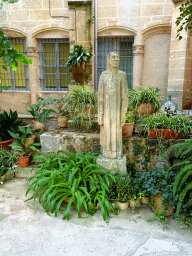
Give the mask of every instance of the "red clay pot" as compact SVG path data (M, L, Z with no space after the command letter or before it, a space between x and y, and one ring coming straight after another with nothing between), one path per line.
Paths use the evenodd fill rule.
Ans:
M122 128L122 135L125 137L131 137L133 133L134 122L130 122L132 123L125 123L123 127Z
M19 163L21 167L25 167L29 166L30 162L30 155L23 156L19 155L18 154Z
M152 206L152 208L155 212L158 211L161 213L165 208L166 207L162 207L162 195L158 194L157 196L151 198L152 202L154 202L154 206ZM173 215L174 211L174 210L171 206L170 204L168 208L169 212L169 213L164 216L169 216Z
M2 146L2 148L6 149L10 149L12 148L8 145L11 144L12 144L13 138L11 138L11 139L3 141L0 142L0 146Z
M182 139L183 137L181 133L178 134L177 136L177 138L173 129L160 129L154 130L156 129L150 129L149 138L155 138L162 137L166 139Z
M139 106L138 107L137 109L138 111L141 115L148 115L153 113L152 105L149 103L143 103Z

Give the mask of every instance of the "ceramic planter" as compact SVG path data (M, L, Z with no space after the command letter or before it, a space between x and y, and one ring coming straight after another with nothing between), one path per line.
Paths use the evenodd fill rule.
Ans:
M12 148L8 145L11 144L12 144L13 138L11 138L11 139L3 141L0 142L0 146L2 146L2 148L6 149L10 149Z
M142 197L141 199L141 203L147 205L149 204L149 197Z
M116 203L117 207L119 207L120 210L124 210L128 209L129 205L129 202L118 202Z
M29 166L30 162L30 155L23 156L19 155L18 154L19 163L21 167L25 167Z
M36 136L37 135L32 135L28 138L26 138L25 142L25 146L26 148L30 146L30 145L34 143Z
M137 200L130 200L130 207L132 208L136 208L137 206L137 205L141 204L141 199Z
M162 207L162 195L158 194L157 196L151 198L151 199L154 204L154 206L152 206L152 209L155 211L159 211L161 213L165 208L166 207ZM164 216L168 216L173 215L174 211L174 210L169 204L168 211L169 209L169 213Z
M68 119L66 116L58 116L57 118L57 122L58 126L63 127L67 127L67 123Z
M132 123L125 123L123 127L122 128L122 135L125 137L131 137L133 133L134 122L130 122Z
M71 70L73 76L76 82L80 83L81 85L85 83L87 83L89 77L91 73L91 66L85 66L77 64L73 66Z
M35 120L33 121L34 125L34 128L37 129L41 129L43 132L45 129L45 123L43 123Z
M137 109L138 111L141 115L148 115L153 113L152 106L150 103L143 103L139 106L138 107Z
M160 137L170 139L179 139L183 138L182 134L180 132L176 137L174 130L172 129L150 129L149 136L149 138L156 138Z

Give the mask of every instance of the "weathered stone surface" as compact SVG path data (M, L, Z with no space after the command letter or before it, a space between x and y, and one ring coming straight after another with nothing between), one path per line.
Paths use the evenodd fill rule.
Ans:
M126 155L123 155L123 157L115 158L116 159L109 158L105 158L107 157L102 156L97 159L97 164L98 164L104 167L108 170L117 169L113 171L115 172L117 170L121 172L121 173L125 173L127 172L126 163Z

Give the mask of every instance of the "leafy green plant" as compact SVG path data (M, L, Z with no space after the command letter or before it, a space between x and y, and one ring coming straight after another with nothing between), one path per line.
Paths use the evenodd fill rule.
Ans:
M176 135L176 136L180 133L182 133L183 136L188 136L191 130L192 120L187 116L180 115L168 116L163 112L160 112L155 114L147 116L140 116L137 126L138 126L141 133L143 132L148 135L149 135L150 131L150 129L156 129L154 130L161 129L173 129Z
M67 67L70 72L72 68L72 67L77 64L81 65L82 61L84 61L86 65L88 64L91 56L92 56L94 55L90 52L92 51L86 51L88 50L84 49L82 45L76 45L75 44L74 49L69 55L68 61L67 63Z
M126 114L126 121L124 122L129 123L135 122L134 121L134 115L135 115L133 111L127 111Z
M15 134L15 133L9 131L10 135L18 142L16 143L12 143L11 146L14 146L16 150L19 150L20 154L23 155L28 155L32 152L34 152L38 151L37 147L41 145L40 143L34 143L27 147L25 144L26 138L33 134L31 127L27 127L27 129L24 127L20 126L18 127L19 131L18 130L19 134Z
M175 167L179 168L178 172L175 179L173 190L173 194L176 198L178 201L176 212L177 216L184 205L184 208L190 209L192 205L192 139L188 139L176 144L171 146L165 153L166 155L169 151L174 150L176 151L176 158L179 159L179 162L170 167L167 172L167 176Z
M17 156L15 152L12 152L8 150L1 147L0 148L0 178L6 173L13 173L14 169L14 166L15 164L18 160Z
M70 109L74 114L75 115L71 116L72 124L73 126L81 128L90 128L93 124L93 119L95 115L97 112L97 95L94 91L88 90L82 86L79 87L71 90L66 97L66 102L68 105Z
M160 102L162 99L162 98L158 89L155 89L147 87L142 87L141 90L137 90L133 89L129 90L129 99L128 108L129 110L134 109L135 109L143 103L150 103L152 106L153 111L156 112L160 109Z
M112 180L110 190L110 196L109 194L110 199L114 199L121 202L127 202L131 195L131 179L130 174L123 174L119 172L117 172L113 174L114 180Z
M0 114L0 141L3 140L1 141L7 140L12 138L9 132L10 131L14 133L17 133L18 131L18 127L24 125L24 123L20 120L18 119L18 115L17 111L12 112L11 109L9 113L8 113L5 111L1 113Z
M79 218L81 217L80 211L84 206L86 213L93 215L95 212L97 203L99 203L103 217L107 224L109 223L109 212L116 213L113 207L109 201L109 193L110 181L114 179L110 172L109 172L102 167L97 165L96 161L98 154L91 153L85 154L78 153L74 155L64 151L59 151L59 154L49 153L44 153L44 157L35 157L34 162L40 162L35 168L39 167L39 170L37 174L29 179L29 181L34 180L27 191L26 196L31 190L35 191L33 195L29 200L39 197L39 201L43 206L48 214L50 210L52 214L54 211L56 217L60 209L61 211L61 205L66 198L71 197L64 211L63 219L69 219L72 202L74 202Z
M22 104L30 108L31 109L27 110L34 118L34 119L40 121L38 122L44 123L48 118L49 120L49 117L51 113L55 113L55 111L51 109L47 108L43 108L46 106L47 102L42 100L44 99L39 97L38 99L40 100L39 102L32 105L25 103Z

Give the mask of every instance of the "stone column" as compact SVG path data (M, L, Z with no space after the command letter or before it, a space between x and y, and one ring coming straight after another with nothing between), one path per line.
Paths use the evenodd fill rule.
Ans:
M144 50L144 45L133 45L133 88L136 89L140 89L142 85L141 83L142 79L143 60Z
M27 57L32 59L33 60L33 64L28 65L29 84L29 89L31 93L31 104L33 104L37 102L37 93L39 90L38 70L37 52L36 47L26 47L27 55Z

